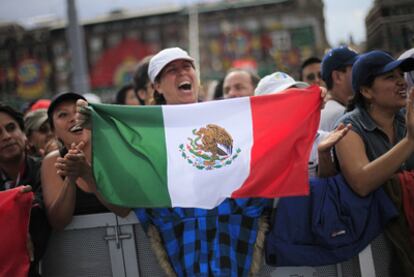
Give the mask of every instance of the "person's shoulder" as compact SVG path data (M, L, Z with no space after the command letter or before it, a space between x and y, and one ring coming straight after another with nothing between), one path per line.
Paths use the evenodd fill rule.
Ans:
M52 163L54 164L58 157L60 157L60 153L59 150L54 150L46 155L43 159L42 163L42 167L44 167L46 165L50 165Z
M55 150L47 154L43 159L40 172L43 191L52 187L60 186L63 181L63 179L59 174L58 176L57 170L55 165L57 161L57 160L60 156L59 150Z
M322 109L321 113L326 115L328 116L334 114L343 114L345 111L345 107L336 101L334 100L328 100L325 105L324 109Z
M324 130L325 131L330 131L334 129L335 124L339 118L343 115L345 111L345 107L344 107L336 101L334 100L328 100L328 101L325 105L324 110L323 108L321 112L320 123L320 129Z
M333 99L329 99L326 103L327 106L340 109L345 110L345 106L343 105L339 102Z
M361 133L368 129L372 129L370 121L361 109L357 108L354 109L354 110L347 112L342 116L340 117L335 125L336 128L340 123L346 124L344 125L351 124L352 124L352 128L351 130L360 134Z
M61 156L60 153L60 151L59 150L56 150L52 151L45 156L43 160L51 159L53 158L57 159L56 158Z

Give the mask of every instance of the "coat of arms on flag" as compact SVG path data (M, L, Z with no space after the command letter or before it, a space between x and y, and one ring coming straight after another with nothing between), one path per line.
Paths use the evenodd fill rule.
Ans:
M241 151L238 147L233 155L233 139L226 129L214 124L209 124L205 127L201 127L200 129L193 129L192 133L196 137L188 138L189 141L186 145L182 144L179 145L179 150L182 154L182 157L188 161L188 163L201 170L205 169L208 170L218 169L231 164L238 156Z

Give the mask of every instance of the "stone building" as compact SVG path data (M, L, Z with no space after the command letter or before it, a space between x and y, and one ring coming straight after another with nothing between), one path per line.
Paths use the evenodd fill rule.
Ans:
M234 1L229 0L200 4L189 8L175 5L158 7L140 11L119 10L98 18L82 22L91 90L98 94L114 93L116 89L130 80L133 70L140 59L165 47L178 46L191 51L198 58L202 81L220 79L229 68L238 66L254 68L261 76L277 70L282 70L296 76L302 60L312 55L321 56L328 45L326 38L322 0L244 0ZM44 94L47 95L71 89L71 58L66 36L66 22L50 23L46 29L23 31L24 35L30 34L36 38L30 44L18 39L18 47L11 47L2 42L9 40L0 33L0 53L13 52L12 48L26 48L29 53L36 52L36 59L46 63L48 68L43 76L47 76ZM20 54L12 54L13 58L7 62L4 70L18 70ZM198 42L194 38L190 25L195 23L190 15L197 14ZM14 89L8 85L4 86L3 77L0 81L1 92L13 93ZM31 46L39 42L43 47ZM194 42L199 52L194 53Z
M373 7L368 14L365 19L367 34L367 39L366 46L367 50L380 49L387 51L395 55L398 55L405 50L414 47L414 0L375 0Z

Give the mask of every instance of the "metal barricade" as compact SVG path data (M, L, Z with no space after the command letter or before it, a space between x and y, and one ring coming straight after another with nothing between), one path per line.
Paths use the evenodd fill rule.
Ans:
M148 239L134 214L130 213L127 218L120 218L111 213L75 216L70 224L61 232L53 233L46 253L42 263L42 273L44 277L99 277L113 276L118 277L162 277L166 275L159 266ZM319 267L281 267L277 268L264 265L259 273L260 277L284 276L323 277L375 277L375 267L371 247L369 246L356 257L344 263Z

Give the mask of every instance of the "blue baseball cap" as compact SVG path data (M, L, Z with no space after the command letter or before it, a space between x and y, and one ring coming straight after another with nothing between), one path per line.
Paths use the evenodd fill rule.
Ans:
M338 69L349 65L353 65L356 60L357 60L358 56L357 52L345 46L335 48L331 49L323 58L321 66L321 71L322 79L327 83L333 81L331 76L333 71Z
M414 70L414 58L408 58L399 60L395 60L392 56L387 53L379 50L375 50L361 55L359 57L353 66L352 73L352 86L355 93L359 92L361 86L368 84L369 80L375 77L391 71L399 67L403 72Z

